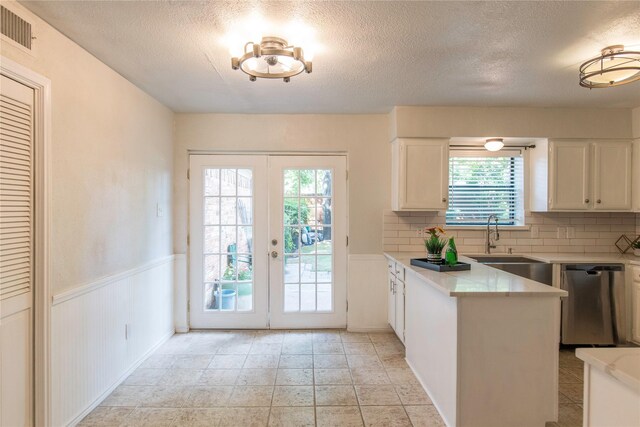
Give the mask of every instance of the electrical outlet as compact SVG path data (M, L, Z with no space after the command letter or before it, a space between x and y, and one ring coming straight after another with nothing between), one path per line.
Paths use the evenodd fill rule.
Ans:
M567 232L566 237L569 238L575 238L575 227L567 227Z
M566 227L558 227L557 230L557 237L558 239L562 239L566 237Z
M163 217L164 213L164 211L162 205L159 203L157 203L156 209L157 217Z
M416 228L416 237L424 237L424 228L420 227L418 228Z

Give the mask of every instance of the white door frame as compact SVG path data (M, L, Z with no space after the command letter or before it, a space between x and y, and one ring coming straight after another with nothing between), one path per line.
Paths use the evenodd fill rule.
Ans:
M50 202L51 168L50 164L51 130L51 81L27 68L3 56L0 56L0 73L34 90L34 163L35 216L34 221L35 233L34 296L34 425L50 425L50 419L50 316L51 310L50 281L50 260L49 256L50 240Z
M270 150L258 151L254 150L248 151L224 150L191 149L187 151L187 175L189 175L190 156L195 155L256 155L279 156L340 156L345 157L347 177L349 169L349 156L348 152L342 151L268 151ZM188 238L186 251L187 255L186 282L186 298L182 299L181 303L187 315L187 323L188 327L187 331L191 329L189 308L191 289L191 272L190 259L191 245L190 238ZM348 320L349 277L349 265L348 260L350 249L347 244L346 255L346 293L347 305L345 314ZM345 200L346 218L345 226L347 238L349 235L349 181L347 180ZM189 237L192 232L190 222L191 196L189 195L187 203L187 236Z

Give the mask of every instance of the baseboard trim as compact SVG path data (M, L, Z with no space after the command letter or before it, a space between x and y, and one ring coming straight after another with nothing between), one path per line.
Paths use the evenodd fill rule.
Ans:
M176 333L173 329L166 334L151 348L135 362L133 363L131 367L110 386L109 386L107 390L97 398L84 410L67 425L70 427L74 427L79 423L92 411L107 397L132 373L156 350Z
M81 285L55 295L52 298L52 305L54 306L64 302L70 300L108 285L112 283L164 264L166 263L173 262L176 256L172 254L168 256L156 259L140 266L111 275L105 276L99 279Z

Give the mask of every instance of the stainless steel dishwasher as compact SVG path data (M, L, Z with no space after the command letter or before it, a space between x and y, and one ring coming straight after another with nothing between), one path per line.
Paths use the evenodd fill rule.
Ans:
M561 288L569 292L568 298L562 298L562 344L572 344L613 345L626 343L624 264L605 264L601 265L587 264L562 264Z

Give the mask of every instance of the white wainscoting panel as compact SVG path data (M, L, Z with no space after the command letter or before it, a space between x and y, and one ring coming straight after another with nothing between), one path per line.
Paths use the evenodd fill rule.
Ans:
M369 332L390 330L387 320L387 265L386 258L381 254L355 254L349 256L348 305L348 330L356 332Z
M174 287L174 321L176 333L185 333L189 331L189 321L187 307L188 302L187 269L187 259L186 254L175 254Z
M173 334L173 300L174 256L169 256L128 271L108 277L54 296L51 317L51 394L52 426L64 426L76 423L94 407L160 344Z

